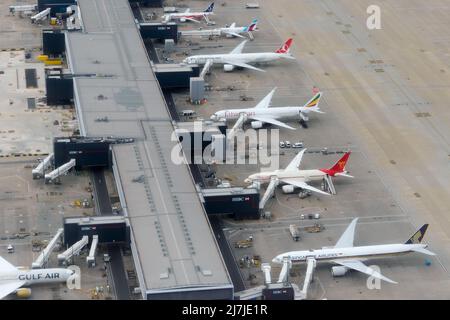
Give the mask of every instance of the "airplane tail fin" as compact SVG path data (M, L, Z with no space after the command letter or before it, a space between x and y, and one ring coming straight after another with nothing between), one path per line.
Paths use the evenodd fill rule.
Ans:
M214 2L212 2L204 12L213 12L214 6Z
M353 176L348 175L346 169L345 171L345 167L348 161L348 160L351 153L350 151L344 154L331 168L327 169L319 169L322 171L326 173L331 176L342 176L351 177Z
M257 26L258 20L256 19L254 19L249 26L246 27L245 30L246 31L248 32L255 31Z
M290 37L279 49L274 52L278 53L283 54L288 54L293 41L292 37L291 39Z
M421 228L410 237L405 243L406 244L420 244L426 232L429 225L430 224L424 224Z
M312 111L320 113L324 113L321 111L320 112L319 106L320 100L322 96L322 92L317 92L304 106L305 109L301 111L308 113L306 112Z

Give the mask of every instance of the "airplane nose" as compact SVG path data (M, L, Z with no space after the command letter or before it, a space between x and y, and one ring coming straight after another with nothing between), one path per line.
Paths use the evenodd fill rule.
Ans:
M243 181L246 183L251 183L251 179L247 178Z
M214 115L211 115L210 119L214 121L217 121L218 117L216 114L212 114Z
M274 263L279 264L280 262L280 260L278 256L272 259L273 264Z

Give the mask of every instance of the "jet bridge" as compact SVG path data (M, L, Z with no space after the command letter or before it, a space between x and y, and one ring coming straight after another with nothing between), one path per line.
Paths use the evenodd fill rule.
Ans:
M265 205L267 202L273 195L277 186L278 186L279 182L278 178L272 177L270 182L259 204L259 209L262 210L264 209Z
M46 9L42 11L31 17L31 21L34 23L45 20L50 14L51 10L51 8L46 8Z
M212 65L213 65L213 61L211 60L207 60L203 68L199 77L204 79L204 78L209 71Z
M64 164L47 174L45 174L45 182L48 183L55 180L56 179L62 175L66 174L66 173L76 165L76 161L75 159L71 159L70 161Z
M35 5L17 5L9 6L9 9L10 13L14 14L18 12L23 12L25 13L37 11L37 9L38 7L36 3Z
M33 179L41 179L45 174L45 170L49 168L51 165L54 158L54 154L52 153L51 153L39 163L37 167L32 170L32 173Z
M58 241L61 237L63 233L63 228L60 228L52 239L38 257L32 264L32 269L38 269L42 268L46 264Z
M86 260L88 267L95 267L96 261L95 263L95 259L98 243L98 235L93 235L92 240L92 241L88 257L87 256Z
M74 255L78 255L83 248L87 245L89 241L89 237L87 236L83 236L82 239L75 243L60 255L59 253L57 257L59 265L63 265L67 263L67 261L73 257Z

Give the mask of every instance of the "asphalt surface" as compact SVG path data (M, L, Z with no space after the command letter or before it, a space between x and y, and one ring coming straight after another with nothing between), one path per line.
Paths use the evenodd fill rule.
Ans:
M130 296L129 289L124 267L122 254L120 245L114 244L108 244L107 249L111 259L109 263L109 267L116 299L121 300L129 300ZM96 210L98 215L112 215L112 208L105 179L104 170L103 168L97 168L92 170L92 175L94 198Z

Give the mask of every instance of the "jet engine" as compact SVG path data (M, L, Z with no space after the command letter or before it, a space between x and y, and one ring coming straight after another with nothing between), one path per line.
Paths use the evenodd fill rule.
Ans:
M294 188L296 188L292 185L285 185L281 187L283 188L282 189L283 193L288 194L288 193L292 193L294 192Z
M338 277L343 276L347 273L348 269L347 267L343 266L334 266L331 268L331 272L333 276L334 277Z
M251 127L254 129L258 129L263 127L263 122L259 121L252 121L251 123Z
M180 22L186 22L186 19L184 18L180 18Z
M234 70L234 66L230 64L224 64L224 65L223 67L225 72L230 72Z
M15 293L18 298L27 298L31 296L31 289L29 288L20 288L16 290Z
M309 118L307 114L300 111L299 114L300 118L304 121L309 121Z

